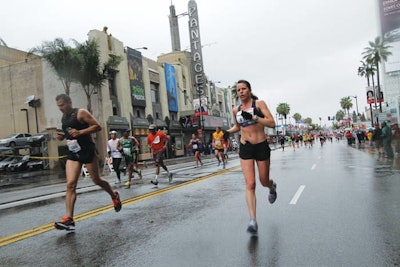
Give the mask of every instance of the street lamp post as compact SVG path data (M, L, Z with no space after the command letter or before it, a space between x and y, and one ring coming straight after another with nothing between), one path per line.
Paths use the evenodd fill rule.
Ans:
M28 109L24 108L23 108L20 110L26 112L26 116L27 126L27 132L30 133L29 117L28 113Z
M356 102L356 106L357 116L359 116L358 104L357 97L358 96L350 96L354 98L355 98Z
M36 130L38 134L39 132L38 117L37 112L37 108L41 106L40 99L32 99L32 100L28 102L28 105L34 108L35 110L35 114L36 126Z
M356 102L356 107L357 117L356 115L357 121L358 126L359 124L360 116L358 108L358 105L357 96L351 96L349 97L355 98Z

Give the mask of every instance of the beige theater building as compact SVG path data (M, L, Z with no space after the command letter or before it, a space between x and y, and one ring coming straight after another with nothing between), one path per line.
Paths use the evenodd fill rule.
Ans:
M106 62L110 54L121 56L122 60L115 74L98 90L91 96L92 111L94 116L99 120L103 127L102 131L93 135L98 149L103 158L106 154L106 144L109 130L116 130L120 132L127 128L131 128L133 133L141 142L139 161L151 159L146 143L147 130L149 123L155 123L170 136L171 143L176 147L175 156L182 156L185 152L185 146L189 140L191 133L197 132L197 127L183 128L180 122L180 117L194 117L193 101L196 97L196 92L191 80L190 52L180 51L164 54L155 61L142 56L140 51L127 47L120 41L105 30L91 30L88 34L88 39L97 41L102 62ZM28 56L26 52L6 47L0 45L0 87L3 96L0 100L0 120L3 125L0 129L0 137L4 137L12 133L25 132L32 134L43 131L48 131L53 137L55 129L61 127L61 114L55 103L55 96L65 92L63 85L51 66L42 58L35 56ZM227 128L228 120L220 116L230 114L228 106L221 103L230 103L231 95L227 96L224 88L217 88L220 113L203 119L204 123L203 128L205 132L211 133L217 124ZM74 107L87 108L87 98L80 84L72 84L70 94ZM57 168L58 164L57 156L63 153L63 143L51 138L48 143L48 153L52 158L50 162L50 168ZM167 84L175 84L174 88L167 88ZM210 88L208 87L207 97L210 97Z

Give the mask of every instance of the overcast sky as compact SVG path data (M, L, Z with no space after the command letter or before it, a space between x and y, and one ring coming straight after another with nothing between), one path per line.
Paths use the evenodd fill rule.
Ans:
M292 115L297 112L304 118L311 117L314 123L319 123L318 117L322 117L322 124L328 123L327 116L333 116L340 108L340 98L351 95L358 96L359 111L363 112L366 105L365 89L366 80L356 75L364 49L378 34L378 16L376 0L249 0L243 1L221 0L197 0L205 72L210 80L222 82L218 86L223 87L234 84L238 79L246 79L251 83L254 93L267 102L273 115L279 103L284 102L290 105ZM117 1L37 0L3 1L0 11L1 24L0 37L11 47L26 51L46 41L51 41L58 37L65 39L74 39L80 42L86 41L88 30L95 29L101 30L104 26L108 26L108 32L128 46L133 48L145 46L149 48L143 55L155 60L159 54L171 52L171 45L168 15L171 0L125 0ZM189 49L188 16L179 19L181 44L182 49ZM188 0L173 0L177 14L187 12Z

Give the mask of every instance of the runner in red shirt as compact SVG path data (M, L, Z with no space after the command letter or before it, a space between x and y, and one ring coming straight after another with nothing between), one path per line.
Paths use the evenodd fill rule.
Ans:
M165 133L157 130L157 126L155 124L151 124L149 127L150 134L149 132L147 139L147 143L153 155L156 167L156 173L155 180L151 180L151 184L158 185L158 178L160 170L160 166L166 171L169 179L169 183L173 182L172 181L172 173L170 173L167 167L164 162L164 152L167 148L169 139Z

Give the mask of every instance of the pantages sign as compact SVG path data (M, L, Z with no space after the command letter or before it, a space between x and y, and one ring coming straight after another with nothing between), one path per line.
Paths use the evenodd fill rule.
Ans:
M190 0L188 4L189 26L189 30L191 46L191 56L192 70L193 80L198 91L199 96L204 95L203 85L205 81L202 56L202 51L200 35L198 13L197 5L194 0Z

